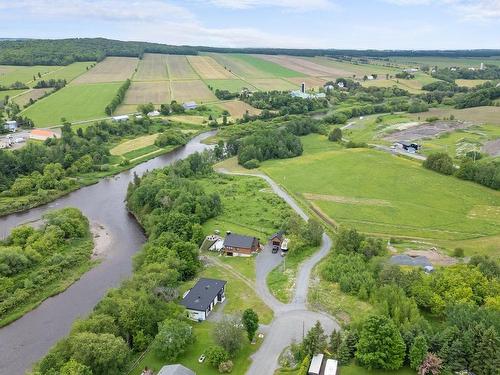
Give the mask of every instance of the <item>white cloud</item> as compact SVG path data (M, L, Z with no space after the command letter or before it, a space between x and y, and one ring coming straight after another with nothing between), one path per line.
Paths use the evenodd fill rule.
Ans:
M236 9L247 9L261 7L274 7L294 11L311 11L318 10L333 9L336 5L330 0L206 0L216 6L225 8Z
M385 2L403 6L441 6L449 8L453 13L462 19L471 20L500 20L500 0L384 0Z

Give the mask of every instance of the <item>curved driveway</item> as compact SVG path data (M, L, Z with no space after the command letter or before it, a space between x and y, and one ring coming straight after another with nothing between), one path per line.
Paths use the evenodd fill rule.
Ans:
M311 271L318 262L327 255L331 247L332 242L330 237L324 232L320 249L311 257L302 263L296 277L296 289L291 303L285 304L279 301L272 295L267 286L266 279L269 272L282 262L283 258L271 253L270 248L266 247L256 258L256 291L260 297L274 312L274 319L268 327L263 327L266 337L260 348L252 357L252 363L246 375L256 375L273 374L278 367L278 359L281 352L294 340L300 342L306 332L319 320L326 332L330 333L334 329L340 329L339 324L329 315L308 310L307 303L307 295ZM271 187L274 192L288 203L297 214L305 220L309 220L308 216L288 193L279 187L269 176L262 174L233 173L223 169L218 170L223 173L263 178Z

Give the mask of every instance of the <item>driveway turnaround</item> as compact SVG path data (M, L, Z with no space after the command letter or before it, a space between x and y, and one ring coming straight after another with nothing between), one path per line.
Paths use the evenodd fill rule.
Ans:
M308 310L307 301L307 295L311 272L314 266L327 255L331 248L332 241L328 235L324 232L320 249L312 256L301 264L297 274L295 292L291 303L285 304L277 300L268 289L266 279L269 272L282 262L283 258L277 254L272 254L270 247L266 246L256 259L256 291L259 296L274 312L274 319L266 329L266 335L264 341L259 349L252 357L252 363L246 375L273 375L278 367L278 360L281 352L295 340L299 342L314 324L319 321L327 333L340 329L338 322L327 314ZM293 210L305 220L310 219L307 215L289 194L267 175L259 174L232 173L224 169L219 169L220 173L259 177L268 182L274 192L288 203Z

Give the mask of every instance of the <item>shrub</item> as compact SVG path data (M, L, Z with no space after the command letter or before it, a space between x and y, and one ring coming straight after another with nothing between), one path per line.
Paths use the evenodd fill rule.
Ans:
M445 153L434 153L429 155L427 159L423 162L423 166L428 169L433 170L437 172L442 174L449 175L453 174L454 170L453 161L449 155Z
M254 169L259 167L260 166L260 162L256 159L251 159L247 161L242 165L246 168L249 169Z
M213 366L217 368L218 368L220 364L228 360L229 356L227 352L223 347L217 345L209 347L206 351L206 358L209 363Z
M222 373L231 373L233 368L233 362L230 360L226 360L228 361L221 362L218 367L219 372Z
M453 255L454 257L463 258L464 256L464 252L463 248L458 247L454 249Z
M336 127L330 133L328 137L329 141L336 142L341 141L342 139L342 131L340 128Z

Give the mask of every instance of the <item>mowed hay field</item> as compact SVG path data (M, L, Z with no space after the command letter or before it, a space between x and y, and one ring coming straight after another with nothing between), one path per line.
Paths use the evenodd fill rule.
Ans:
M128 57L108 57L97 64L91 69L74 80L73 83L77 84L92 83L122 82L132 77L138 63L139 59Z
M158 104L169 103L171 100L171 96L168 81L148 82L139 82L133 81L126 93L123 102L124 105L145 104L149 103Z
M236 77L228 70L215 61L212 57L208 56L187 56L188 61L194 69L202 79L235 79Z
M483 84L483 83L488 82L488 80L476 79L474 80L458 79L454 81L458 86L473 87Z
M77 77L85 73L89 69L90 69L95 62L76 62L69 65L53 71L49 73L41 78L46 80L50 79L65 79L69 83Z
M318 64L338 69L343 72L350 73L350 74L343 77L349 77L356 73L357 78L367 75L375 74L382 75L388 74L393 75L401 71L401 69L390 67L385 66L377 64L371 64L351 63L343 61L339 61L331 58L323 57L316 57L312 58L304 58Z
M167 60L167 55L159 54L144 54L143 59L140 60L138 65L137 70L133 77L133 81L159 81L168 79Z
M399 236L435 241L455 241L491 238L500 235L500 192L489 189L473 183L446 176L424 169L419 162L409 160L383 152L367 149L348 149L332 150L324 136L312 135L303 138L305 151L304 156L292 159L266 161L261 168L274 179L285 186L292 193L309 204L315 206L331 219L342 225L356 228L361 231L386 237ZM500 253L500 240L490 245ZM330 151L313 152L320 147L330 147Z
M168 55L167 60L168 72L170 79L175 80L198 79L200 78L193 69L188 61L186 56L180 55Z
M26 116L32 119L38 127L60 124L63 117L71 122L106 117L104 110L115 95L121 83L109 83L105 84L69 85L49 96L40 100L21 113Z
M179 102L184 102L193 100L201 102L214 101L218 99L215 96L201 80L192 80L188 81L171 81L172 92L171 94L173 99Z
M289 81L295 85L300 87L301 84L304 83L306 84L306 89L312 89L310 88L318 89L319 87L323 87L324 85L328 80L324 78L316 77L296 77L294 78L287 78L287 81Z
M39 89L32 89L12 99L12 100L22 108L31 101L30 100L30 99L37 100L47 93L48 92L52 90L53 89L47 88L43 88Z
M152 134L143 136L130 140L121 143L110 150L111 155L122 155L132 151L153 145L155 141L159 134Z
M292 83L283 79L279 78L266 78L264 79L249 79L248 81L254 86L260 90L264 91L275 90L291 90L299 88Z
M246 103L241 101L225 101L227 102L222 102L217 105L220 107L228 111L232 117L237 118L242 118L244 114L248 111L249 115L256 115L260 114L261 110L253 107Z
M415 119L419 117L422 119L435 116L440 118L454 116L456 120L470 121L476 124L489 124L500 125L500 107L490 106L485 106L481 107L478 107L462 109L437 108L433 108L426 112L411 114L407 114L408 117Z
M244 79L261 78L286 77L299 77L304 76L304 74L288 69L285 67L280 65L252 55L236 54L215 54L207 54L212 57L221 65L225 67L236 75Z
M291 70L297 71L303 74L303 75L320 77L320 76L336 78L337 77L348 77L352 75L349 71L319 64L305 58L292 56L270 55L259 55L263 59L270 61L285 67Z
M223 90L227 90L231 92L238 92L245 88L252 90L256 88L248 82L238 79L219 79L217 80L205 80L205 83L210 86L215 90L216 89Z
M36 79L38 79L38 72L42 76L42 80L46 74L58 70L62 69L65 67L57 66L8 66L0 70L0 85L8 86L16 82L20 82L28 85L33 83L33 76L36 76Z
M500 56L496 57L484 58L459 58L437 57L390 57L389 59L393 62L408 66L425 65L443 67L459 66L460 67L480 67L480 63L490 64L500 66Z

